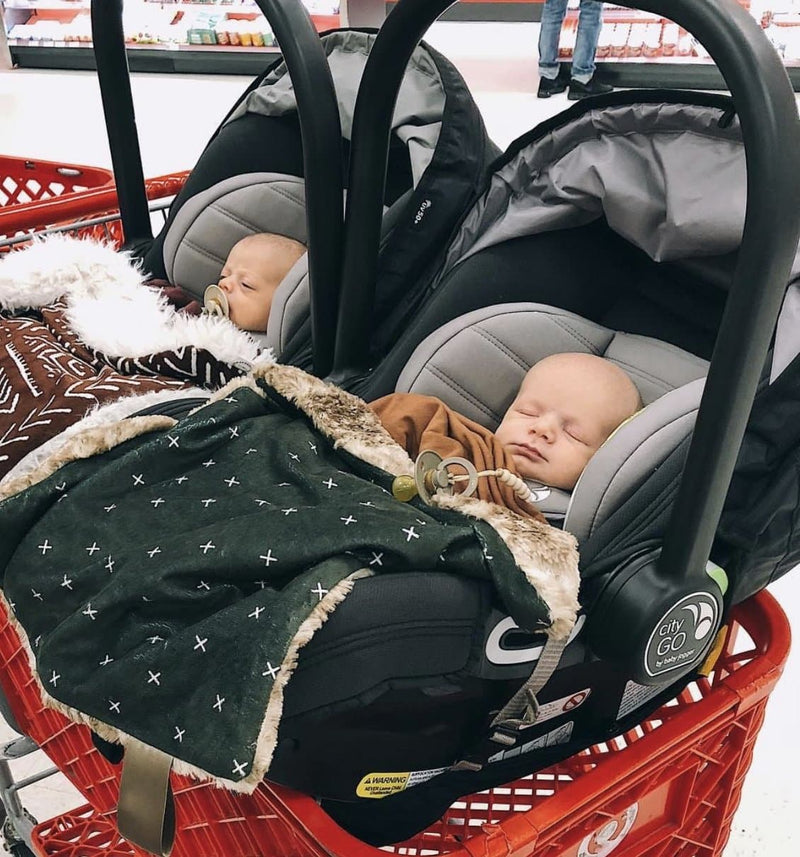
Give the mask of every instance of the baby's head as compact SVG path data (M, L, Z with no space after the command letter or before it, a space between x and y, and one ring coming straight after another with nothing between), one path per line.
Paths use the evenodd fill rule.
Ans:
M496 438L509 449L520 475L553 487L571 490L591 457L616 428L643 406L638 390L624 371L606 359L584 353L565 353L550 356L536 363L526 375L516 396L496 432Z
M270 233L256 233L239 240L229 252L218 282L219 288L226 294L229 309L228 316L240 329L262 333L266 330L272 302L276 289L296 261L307 251L302 243L281 235Z

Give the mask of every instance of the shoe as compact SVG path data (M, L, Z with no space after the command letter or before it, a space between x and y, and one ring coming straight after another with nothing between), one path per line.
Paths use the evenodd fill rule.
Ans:
M593 77L586 83L582 83L574 79L570 80L568 95L568 100L577 100L585 97L609 93L615 88L610 85L601 83Z
M567 88L567 80L559 75L553 79L542 77L540 79L537 95L538 98L548 98L552 95L558 94L564 92Z

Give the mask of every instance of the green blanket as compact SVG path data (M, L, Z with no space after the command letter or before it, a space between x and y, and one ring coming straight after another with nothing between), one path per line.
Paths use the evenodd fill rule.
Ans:
M361 575L431 569L491 578L516 621L525 628L552 628L552 612L532 584L536 574L566 577L565 589L578 585L571 541L555 546L566 566L545 568L531 544L521 567L515 541L546 538L546 527L498 508L491 526L485 509L465 505L463 510L396 501L390 493L394 474L412 472L411 462L359 400L292 368L273 366L260 369L261 377L235 382L206 406L177 422L165 417L133 418L79 435L24 483L8 486L0 506L0 560L3 594L29 646L35 672L49 702L110 740L126 741L129 735L176 758L176 770L213 777L230 788L251 790L268 770L277 737L284 691L301 649Z

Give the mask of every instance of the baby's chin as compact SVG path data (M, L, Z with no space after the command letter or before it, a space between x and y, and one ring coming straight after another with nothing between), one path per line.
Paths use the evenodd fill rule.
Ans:
M523 478L547 484L546 477L546 466L543 467L544 462L535 462L525 455L519 454L511 454L518 473Z
M549 462L535 462L526 456L513 454L512 457L516 466L518 474L525 479L538 482L551 488L556 488L567 491L571 491L574 487L575 481L567 485L568 480L563 479L552 473L552 470Z

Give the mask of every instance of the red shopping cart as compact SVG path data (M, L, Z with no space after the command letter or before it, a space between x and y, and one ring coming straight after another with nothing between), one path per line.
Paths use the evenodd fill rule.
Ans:
M405 842L380 850L362 843L338 827L309 796L263 782L252 795L237 794L182 777L173 776L177 823L175 857L253 857L377 857L388 850L398 854L509 857L595 857L615 852L623 857L714 857L724 850L768 697L780 675L789 650L789 630L785 616L772 596L763 592L736 608L720 656L711 672L629 732L529 776L455 802L437 823ZM85 805L34 826L30 841L38 854L59 857L142 855L146 853L121 838L115 823L120 771L95 749L88 729L43 706L21 640L4 610L0 613L0 681L19 729L34 740L88 801ZM12 234L1 242L7 247L29 241L32 233L54 229L82 236L104 237L119 246L123 240L114 187L102 187L58 195L45 201L20 202L0 212L0 233ZM185 172L146 181L151 210L163 210L185 180Z
M85 192L101 189L113 189L114 181L113 172L105 169L80 165L7 156L0 156L0 240L9 238L28 228L42 228L41 215L55 199L70 204L85 199Z
M621 857L712 857L723 853L769 695L780 676L789 650L790 634L785 615L771 595L763 591L735 609L721 653L709 675L687 686L681 694L631 731L530 776L457 801L436 824L405 842L378 850L351 837L330 820L311 797L263 782L252 795L235 794L204 783L173 775L177 828L174 857L254 857L376 857L386 853L469 857L597 857L615 852ZM125 857L147 853L121 839L114 823L120 772L93 747L89 731L42 705L32 676L27 655L5 611L0 623L0 680L18 722L86 798L87 804L35 826L32 839L36 853L53 857Z

